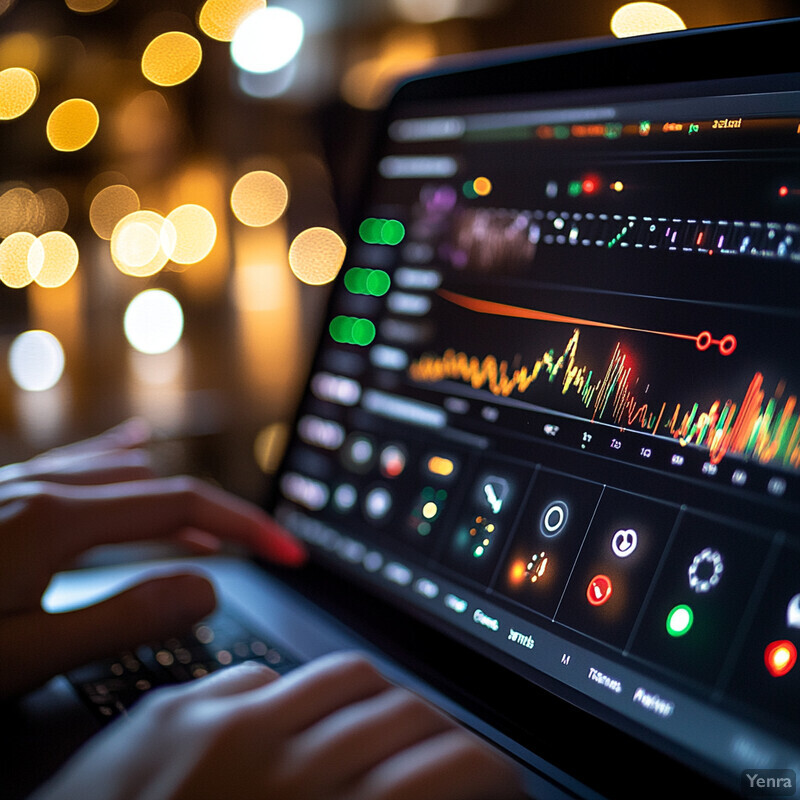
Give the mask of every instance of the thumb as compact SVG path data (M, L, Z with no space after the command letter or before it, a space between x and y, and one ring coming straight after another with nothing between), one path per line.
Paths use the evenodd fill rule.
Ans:
M209 581L198 574L179 574L155 578L136 585L97 604L75 611L53 614L40 610L17 615L0 621L0 641L13 645L13 652L0 659L0 698L6 698L33 689L54 675L74 668L92 660L110 656L148 641L182 633L193 623L212 612L216 603L214 591Z

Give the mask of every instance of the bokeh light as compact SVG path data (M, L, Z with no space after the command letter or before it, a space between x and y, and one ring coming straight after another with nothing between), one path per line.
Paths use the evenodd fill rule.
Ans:
M79 264L79 249L72 237L62 231L51 231L41 235L38 240L41 245L41 265L37 264L30 269L37 284L45 288L57 288L67 283L74 274ZM31 257L36 252L39 257L38 248L31 251Z
M98 12L107 9L116 3L116 0L65 0L66 4L70 10L84 14L89 14Z
M440 52L436 37L430 28L416 26L412 28L405 27L391 32L380 45L379 52L376 56L358 60L348 68L341 79L340 90L343 98L350 104L358 108L373 109L381 107L386 100L390 91L401 77L428 66Z
M38 70L43 48L42 43L38 36L28 31L21 31L4 36L0 42L0 69L17 67L26 68L34 72Z
M44 230L61 230L66 224L69 217L69 205L67 200L63 194L59 190L52 187L48 187L37 192L35 196L41 208L43 217L41 226L39 230L32 232L40 232Z
M124 330L127 340L134 349L144 354L160 354L171 350L180 340L183 332L184 320L183 311L179 302L173 295L163 289L148 289L133 297L124 314Z
M259 73L273 72L289 64L299 51L304 38L304 27L302 19L295 13L287 9L273 6L251 13L238 27L231 43L231 56L234 62L239 68L248 72Z
M63 228L69 216L69 206L65 197L59 190L49 187L34 193L29 187L17 185L10 188L0 194L0 239L17 232L24 231L37 235L47 230L57 230Z
M301 232L293 241L289 250L289 263L292 271L299 280L310 285L323 285L333 280L341 268L346 252L346 246L340 237L332 230L322 227L314 227Z
M35 73L28 69L17 67L13 67L0 71L0 120L9 120L19 118L32 107L39 95L39 80Z
M43 263L44 258L41 252L42 245L34 235L28 232L16 232L4 239L0 245L0 281L10 288L20 289L30 284Z
M461 10L461 0L391 0L391 4L399 15L408 20L415 23L429 23L436 22L456 16Z
M230 42L242 22L252 13L266 8L266 0L206 0L198 15L198 27L209 37L219 41Z
M81 149L90 143L97 132L99 125L99 114L95 105L86 99L75 98L62 102L51 113L47 123L47 138L53 148L59 151L72 152Z
M171 31L159 35L148 44L142 57L141 67L143 75L154 84L161 86L173 86L181 84L193 76L199 67L202 60L202 48L199 41L189 34L178 31Z
M237 181L231 193L231 208L236 218L245 225L252 227L263 227L276 221L284 212L288 203L288 189L284 181L277 175L271 172L259 170L247 173Z
M107 240L111 239L114 229L120 220L140 209L140 201L137 193L129 186L122 184L116 184L106 187L96 194L91 203L89 213L90 222L93 229L100 238Z
M616 37L620 38L680 30L684 30L686 26L681 17L673 10L659 3L651 2L633 2L622 6L613 15L610 23L611 31Z
M122 273L136 277L148 277L160 271L170 259L176 245L176 233L173 225L157 212L146 210L140 210L127 215L115 226L111 239L111 254L113 262Z
M194 264L204 259L211 251L216 241L217 233L217 226L213 216L206 208L196 204L185 204L176 208L167 216L166 220L173 225L176 235L176 243L170 257L172 261L182 265Z
M36 219L39 215L39 205L34 194L30 188L23 186L15 186L4 192L0 197L0 238L4 238L16 232L23 231L33 232Z
M11 344L8 356L8 365L12 378L19 388L31 392L45 391L54 387L62 377L65 365L65 356L61 344L53 334L43 330L30 330L18 335Z

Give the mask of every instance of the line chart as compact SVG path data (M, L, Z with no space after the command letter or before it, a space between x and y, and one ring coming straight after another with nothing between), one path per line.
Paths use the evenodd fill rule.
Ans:
M440 288L436 293L445 300L469 310L484 314L561 323L643 333L684 340L693 341L698 350L705 351L715 344L723 356L729 356L736 350L737 342L735 335L727 334L718 339L713 338L712 334L706 330L694 335L682 333L639 328L558 314L471 297Z
M546 346L539 357L524 365L489 354L480 357L450 348L441 353L423 353L409 365L408 376L415 382L432 384L447 380L456 380L499 397L509 397L515 393L523 395L538 385L553 385L559 395L576 397L591 420L611 422L625 428L669 436L684 445L692 444L707 450L712 463L718 463L728 453L796 469L800 468L800 418L796 395L786 392L786 381L780 380L771 394L766 390L764 373L757 371L753 373L748 386L703 403L695 402L670 404L651 398L649 385L643 392L631 360L619 340L604 364L590 365L580 351L581 328L590 327L639 332L693 341L700 351L715 344L729 356L735 348L735 338L715 340L706 332L697 336L621 326L482 300L440 290L442 298L473 311L503 316L568 323L575 327L563 348Z

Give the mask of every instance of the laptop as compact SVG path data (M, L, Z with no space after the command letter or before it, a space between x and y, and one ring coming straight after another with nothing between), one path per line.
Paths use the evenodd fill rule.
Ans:
M786 20L617 41L595 40L498 54L451 64L402 84L383 113L374 151L366 162L362 200L284 461L267 505L281 523L309 545L312 564L289 575L250 560L220 558L202 562L219 587L223 608L274 663L290 665L332 650L356 647L370 652L392 676L424 693L523 765L532 797L596 798L685 792L754 796L795 790L800 764L800 409L800 74L795 63L800 20ZM142 566L61 575L50 593L51 608L129 577ZM69 694L87 683L85 674L60 687Z

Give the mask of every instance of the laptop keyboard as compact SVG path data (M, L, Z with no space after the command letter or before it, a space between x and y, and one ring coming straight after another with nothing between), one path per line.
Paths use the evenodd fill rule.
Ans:
M300 663L284 651L254 634L224 612L217 612L209 618L193 626L186 635L144 645L133 651L123 652L114 658L92 663L68 673L67 677L92 712L102 720L110 720L125 713L149 690L161 686L191 681L228 666L248 661L262 663L283 674Z

